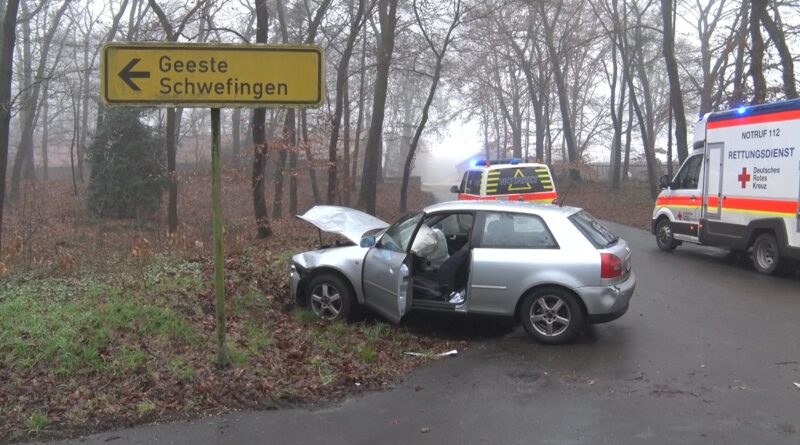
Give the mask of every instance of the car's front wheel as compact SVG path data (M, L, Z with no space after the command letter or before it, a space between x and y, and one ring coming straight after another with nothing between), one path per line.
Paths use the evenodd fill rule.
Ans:
M678 242L675 238L670 222L666 217L662 217L657 224L656 229L656 239L659 249L663 251L672 251L678 246Z
M562 344L573 340L583 329L585 325L585 318L579 302L576 296L567 290L555 287L549 287L536 290L525 296L519 314L520 321L529 336L540 342L548 344Z
M321 274L311 279L306 287L307 291L307 299L308 305L316 317L325 320L333 321L350 319L354 312L355 299L350 288L339 276L331 274Z

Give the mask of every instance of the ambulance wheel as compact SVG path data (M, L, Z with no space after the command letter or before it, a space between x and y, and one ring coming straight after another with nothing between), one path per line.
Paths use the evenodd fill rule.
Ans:
M663 251L667 251L668 252L673 250L678 246L679 242L674 237L674 233L671 227L670 221L665 217L660 219L656 227L656 239L658 247Z
M765 233L758 236L753 246L752 257L752 261L755 268L759 273L770 275L774 274L778 269L780 265L780 254L778 244L776 238L770 233Z

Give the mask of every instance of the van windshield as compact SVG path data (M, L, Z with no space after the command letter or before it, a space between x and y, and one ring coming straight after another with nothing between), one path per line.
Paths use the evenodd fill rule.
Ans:
M554 190L552 180L546 167L513 167L490 170L487 172L486 189L486 195L498 195L549 192Z
M600 249L610 247L617 243L620 238L605 227L587 212L582 210L570 216L569 219L578 229L596 248Z

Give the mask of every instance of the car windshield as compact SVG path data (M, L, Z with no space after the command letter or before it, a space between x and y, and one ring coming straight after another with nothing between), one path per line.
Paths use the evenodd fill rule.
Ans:
M380 240L378 247L384 249L399 252L406 252L412 235L423 215L422 213L407 216L388 228Z
M580 211L568 217L570 220L587 239L597 248L604 248L612 246L618 241L619 237L606 228L586 211Z

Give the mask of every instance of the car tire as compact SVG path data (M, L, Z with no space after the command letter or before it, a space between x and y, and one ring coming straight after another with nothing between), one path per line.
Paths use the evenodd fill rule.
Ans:
M351 320L355 313L355 305L357 304L350 286L338 276L333 274L325 273L312 278L306 287L306 301L308 306L317 318L328 321Z
M539 342L547 344L563 344L569 342L579 335L585 326L585 315L578 299L573 293L559 287L547 287L533 291L525 296L518 315L523 327L528 335Z
M770 233L765 233L758 236L753 244L752 255L752 262L755 269L760 273L770 275L776 273L781 265L780 250L775 236Z
M667 252L673 251L678 245L678 241L675 239L671 224L668 218L664 217L659 220L656 226L656 241L660 250Z

